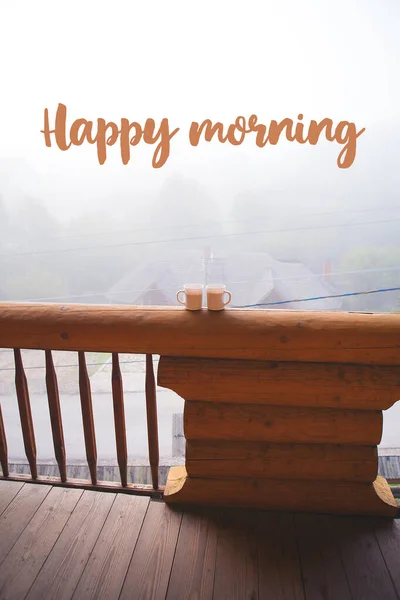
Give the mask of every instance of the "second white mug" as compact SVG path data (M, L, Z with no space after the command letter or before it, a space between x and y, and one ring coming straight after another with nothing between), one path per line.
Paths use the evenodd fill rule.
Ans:
M214 311L219 311L224 309L226 305L230 303L231 299L231 292L227 291L225 285L221 284L210 284L206 286L207 300L207 309Z

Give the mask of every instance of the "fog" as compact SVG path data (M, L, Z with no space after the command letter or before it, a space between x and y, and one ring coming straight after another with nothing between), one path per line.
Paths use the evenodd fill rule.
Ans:
M176 291L187 281L225 283L232 292L232 306L317 310L396 311L400 310L400 289L400 168L399 4L394 0L283 1L211 2L76 2L25 1L0 3L1 96L0 106L0 300L174 305ZM202 139L197 147L189 144L189 124L207 119L229 126L239 115L248 118L255 113L262 124L304 115L304 123L330 118L336 124L345 120L366 131L358 138L355 162L347 169L337 168L340 145L321 137L317 145L291 143L282 137L278 144L258 148L250 136L239 146ZM85 143L62 152L54 142L47 148L42 132L46 107L53 127L58 104L66 105L68 129L76 119L143 122L150 118L159 124L164 117L180 132L171 139L170 155L162 168L152 168L153 146L141 143L131 148L131 161L123 166L118 146L108 147L106 163L99 166L95 146ZM127 405L133 413L128 423L129 459L147 460L143 388L144 370L143 357L129 356L122 362ZM55 353L65 423L67 459L82 459L84 452L78 414L71 403L79 403L76 358L69 353ZM99 458L109 464L115 448L110 425L110 355L88 354L96 425L101 430ZM52 453L45 392L43 355L27 351L23 355L32 397L33 417L42 434L38 437L38 459L47 460ZM12 459L24 457L16 410L12 353L2 350L0 392ZM183 460L171 447L171 422L182 413L182 400L166 390L157 390L163 395L159 415L162 461ZM385 421L383 446L399 446L394 417L392 430Z
M68 301L106 302L108 291L136 268L161 259L173 262L190 251L209 252L221 258L262 252L278 261L299 261L318 276L329 262L333 274L329 281L337 293L396 286L400 281L400 251L397 232L400 216L398 155L399 135L399 7L396 2L286 2L204 3L195 10L185 2L149 4L74 2L56 10L50 2L3 3L0 9L2 32L0 44L3 52L0 147L0 300L60 299ZM257 114L260 122L290 118L295 121L299 112L307 119L349 120L367 131L357 139L357 155L351 168L339 169L335 163L340 147L323 139L315 146L280 141L278 145L259 148L249 139L239 146L203 141L196 147L190 146L187 133L191 122L210 119L229 125L239 115ZM69 125L77 118L139 121L169 119L171 128L178 127L166 165L159 169L151 168L152 147L140 144L132 149L130 164L123 166L117 147L109 148L106 164L98 165L95 148L86 144L61 152L54 143L47 149L42 132L45 107L53 120L59 102L67 106ZM374 310L396 310L398 294L390 293L347 299L341 307ZM345 275L340 272L387 268L393 270ZM250 289L248 303L255 301Z

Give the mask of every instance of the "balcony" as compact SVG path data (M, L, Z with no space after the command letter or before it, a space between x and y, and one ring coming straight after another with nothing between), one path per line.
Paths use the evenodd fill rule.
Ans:
M0 312L0 347L14 350L16 400L30 476L9 472L7 428L0 415L0 598L183 598L388 599L400 597L399 569L400 533L397 502L387 481L378 475L378 446L382 433L382 412L398 401L400 386L400 315L227 310L222 313L189 313L183 309L68 305L2 304ZM129 482L124 394L119 356L122 352L145 355L145 398L151 486ZM112 352L109 402L113 405L115 444L120 481L98 481L97 439L85 352ZM57 373L52 351L77 352L81 412L75 419L82 422L90 480L69 478ZM170 468L165 488L160 482L156 387L153 360L159 354L158 385L174 391L184 399L185 465ZM45 352L47 398L58 477L40 476L35 442L44 433L34 427L22 349Z

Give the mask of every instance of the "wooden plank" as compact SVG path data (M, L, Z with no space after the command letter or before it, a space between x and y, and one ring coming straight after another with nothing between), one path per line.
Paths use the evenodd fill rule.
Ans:
M168 503L251 508L285 511L310 512L333 514L354 514L375 515L393 517L397 515L397 506L386 480L379 476L372 484L343 482L264 479L251 479L239 478L239 473L237 479L215 479L187 477L185 467L171 467L163 499Z
M132 558L120 596L120 600L141 600L146 597L155 600L164 600L166 594L182 517L182 513L167 506L163 503L152 501L150 505Z
M17 600L25 597L46 560L77 503L82 492L78 490L56 488L52 488L45 499L0 566L0 597L4 600Z
M61 481L65 482L67 478L66 471L66 459L64 438L60 405L59 398L58 382L51 351L46 349L45 353L46 367L46 384L52 433L54 450L59 469Z
M243 600L255 600L259 599L258 587L257 543L256 534L256 513L247 511L234 511L228 509L220 513L216 562L215 568L214 593L213 598L220 600L231 600L235 598Z
M85 443L86 455L92 483L94 486L97 482L97 451L95 433L93 414L91 392L90 382L86 366L85 355L83 351L78 352L79 372L79 384L81 404L83 426Z
M229 309L219 312L204 310L193 313L180 307L145 307L66 304L2 303L0 314L0 347L7 348L15 347L96 352L108 352L152 354L216 358L239 358L262 360L400 365L400 351L398 342L400 335L400 314L383 314L266 310L245 310Z
M11 481L22 482L30 484L31 483L42 485L48 485L65 487L100 491L108 493L117 492L130 495L135 495L148 496L152 498L161 499L164 491L164 486L159 486L158 490L154 490L152 486L145 484L128 484L126 488L122 488L113 481L98 481L94 486L89 480L75 479L70 479L64 483L58 478L50 476L41 476L33 482L29 476L25 474L12 474L6 479ZM0 482L5 481L0 475Z
M187 443L186 458L192 461L209 461L217 459L234 460L250 460L268 457L279 460L289 456L296 456L303 459L312 459L316 452L322 461L342 461L346 460L353 461L374 461L378 455L377 448L373 446L328 444L296 444L260 442L251 442L216 440L189 440Z
M301 559L304 587L307 600L352 600L350 589L341 556L340 550L332 533L332 528L336 521L329 517L318 515L296 515L296 527L298 546Z
M400 373L398 367L377 365L354 365L322 363L289 362L187 358L162 356L158 368L158 384L174 391L186 400L225 401L232 403L256 403L272 405L305 406L383 410L393 405L399 399L400 385Z
M148 438L149 460L151 468L153 488L157 490L158 488L159 448L157 411L156 392L156 385L155 381L152 354L146 354L146 370L145 385L146 407Z
M375 445L380 443L382 432L382 413L378 411L359 411L322 408L284 407L246 404L248 405L186 401L184 411L184 428L186 439L244 441L265 441L279 443L317 443Z
M294 516L290 514L259 512L257 522L258 561L259 579L259 590L260 598L270 598L276 600L305 600L294 522Z
M112 389L113 399L114 419L116 442L117 457L120 473L122 487L127 487L127 454L126 431L124 406L123 385L118 355L117 353L112 353Z
M89 491L85 491L80 498L67 523L43 567L37 577L27 596L27 600L39 600L53 598L59 600L69 600L72 596L93 549L112 505L115 499L115 495Z
M15 496L19 493L24 484L23 482L17 482L5 480L0 480L0 516L3 512L11 502Z
M169 583L167 596L167 600L190 600L194 598L212 598L214 582L218 528L217 523L218 513L209 509L198 509L186 510L183 516Z
M331 521L330 535L338 541L351 592L353 598L371 600L394 600L398 599L391 577L384 560L374 533L373 522L369 519L361 519L338 518Z
M8 464L8 453L6 437L5 432L4 423L2 415L1 402L0 405L0 465L2 469L3 476L7 477L9 473Z
M26 527L51 490L51 486L29 486L25 485L20 490L5 510L0 517L0 563L3 561L14 544Z
M15 382L21 425L26 456L31 470L32 479L37 479L36 448L33 423L31 411L28 387L22 361L21 352L19 349L14 349L15 371Z
M272 444L264 442L242 442L195 440L189 440L187 444L185 469L190 477L235 478L238 472L245 478L299 479L374 482L378 472L378 459L377 448L372 446L314 444Z
M388 521L381 519L376 519L373 524L376 537L385 562L398 595L400 598L400 571L399 567L400 547L400 521L399 519Z
M97 600L114 598L118 599L124 580L149 503L149 499L118 494L112 506L100 535L95 545L91 555L73 596L75 600L92 598Z

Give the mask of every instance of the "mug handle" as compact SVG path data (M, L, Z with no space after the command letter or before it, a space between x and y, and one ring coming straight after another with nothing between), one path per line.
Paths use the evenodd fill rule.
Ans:
M185 302L180 299L179 297L181 293L185 294L185 291L183 290L179 290L176 295L176 298L179 303L185 306Z
M228 300L222 304L224 305L222 306L225 306L231 302L232 297L231 292L227 291L223 292L228 295Z

